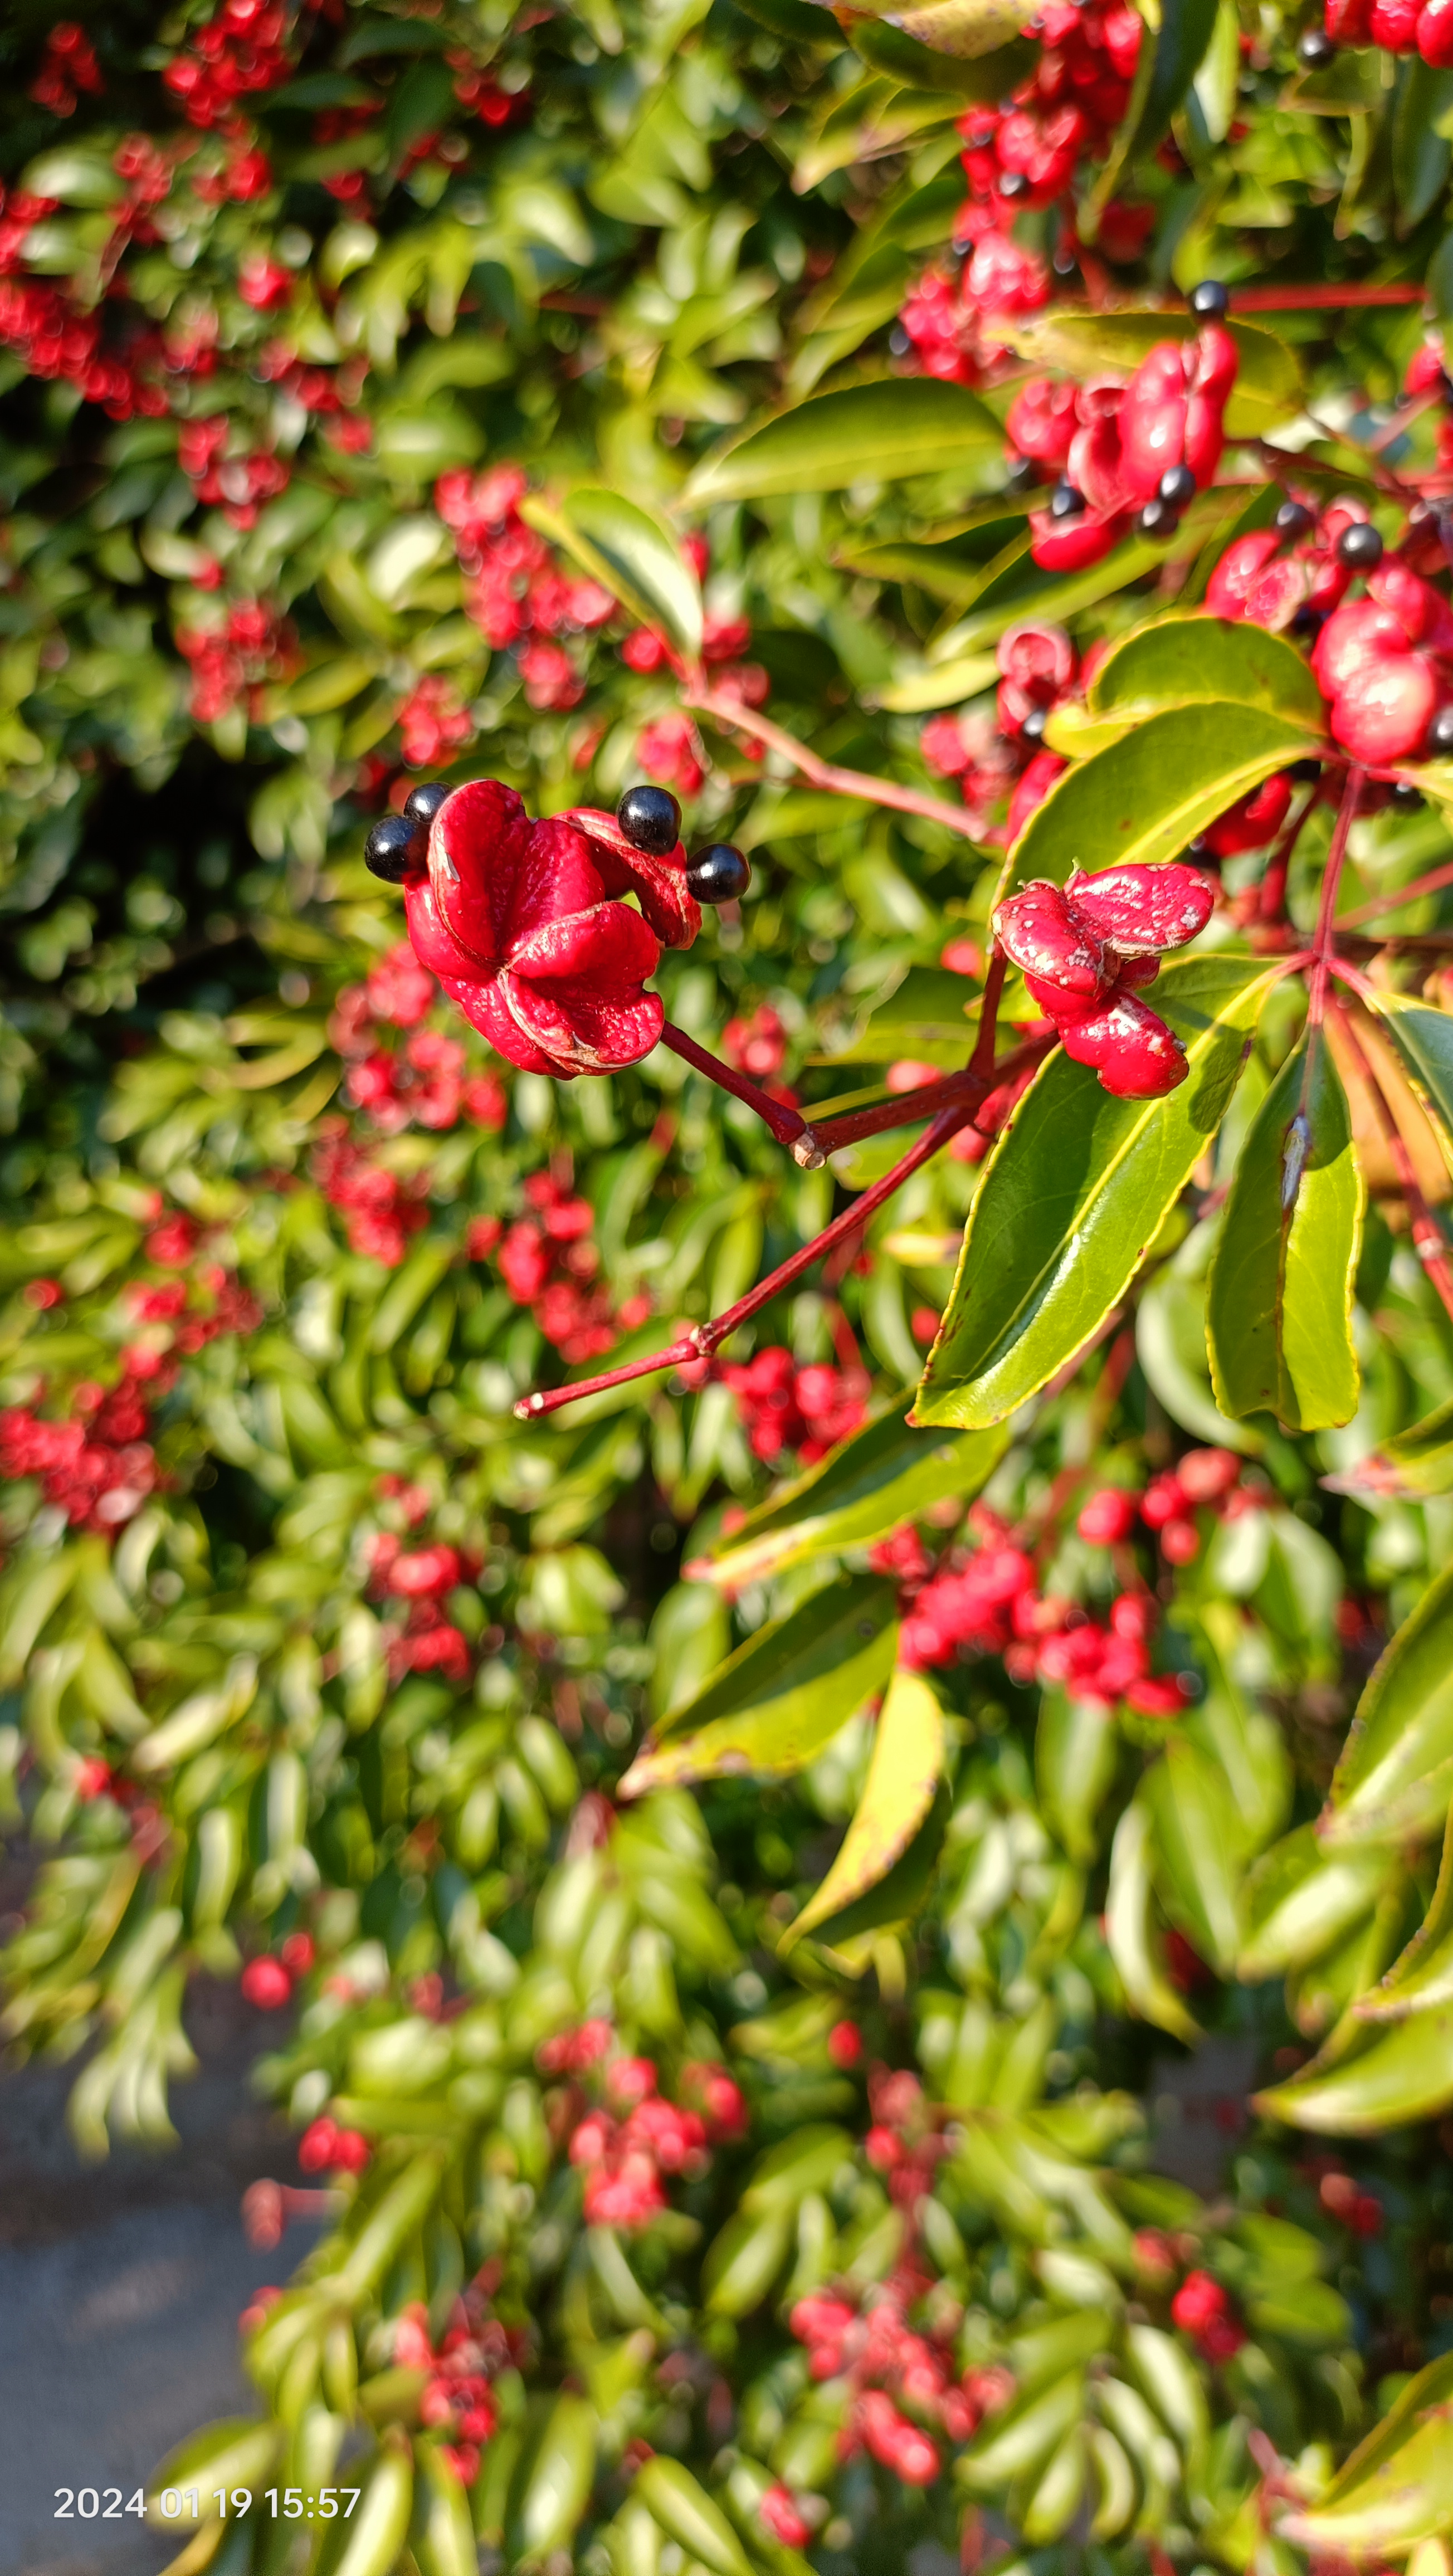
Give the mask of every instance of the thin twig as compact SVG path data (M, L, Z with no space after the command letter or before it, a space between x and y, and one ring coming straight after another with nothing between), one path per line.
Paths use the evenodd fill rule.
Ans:
M1313 949L1314 960L1309 993L1308 1028L1314 1032L1320 1027L1325 1011L1335 928L1336 902L1351 824L1355 816L1364 781L1364 772L1356 763L1349 768L1324 875Z
M965 808L956 807L926 792L826 762L783 728L742 704L741 700L703 688L682 701L692 711L708 715L719 725L765 744L788 760L808 782L822 789L935 821L970 841L976 837Z
M1453 863L1447 863L1385 897L1363 904L1340 918L1337 925L1339 935L1361 923L1397 910L1405 905L1453 884Z
M797 1160L807 1168L819 1168L825 1158L812 1139L809 1123L798 1110L772 1098L767 1092L668 1021L664 1024L659 1041L699 1072L753 1110L768 1127L776 1141L792 1149Z

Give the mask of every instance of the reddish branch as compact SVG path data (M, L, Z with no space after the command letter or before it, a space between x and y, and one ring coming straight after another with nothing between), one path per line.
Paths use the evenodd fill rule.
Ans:
M763 743L787 759L809 783L821 789L935 821L971 841L975 836L966 810L922 790L826 762L786 730L743 704L739 698L699 685L682 702L724 728Z
M1363 1048L1350 1016L1335 995L1330 1002L1352 1061L1366 1087L1367 1099L1392 1163L1407 1206L1413 1243L1425 1270L1449 1316L1453 1319L1453 1280L1448 1247L1419 1184L1409 1150L1395 1120L1375 1068ZM1364 978L1340 961L1333 961L1331 972L1365 998L1373 991Z

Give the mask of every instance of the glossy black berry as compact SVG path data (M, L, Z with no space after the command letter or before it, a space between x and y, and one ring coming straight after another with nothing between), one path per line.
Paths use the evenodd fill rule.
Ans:
M404 802L403 813L410 821L427 829L453 790L440 781L415 786Z
M1384 553L1383 539L1371 523L1355 523L1343 531L1337 542L1337 553L1340 561L1354 571L1365 573L1376 568Z
M1162 475L1158 488L1158 498L1176 512L1182 511L1194 497L1197 489L1196 479L1193 470L1183 463L1168 468Z
M1048 712L1041 708L1033 708L1025 718L1020 728L1021 740L1036 746L1042 741Z
M1334 58L1337 48L1324 29L1309 26L1298 39L1296 50L1299 63L1307 70L1319 70L1326 67Z
M1314 513L1305 504L1294 499L1288 499L1279 506L1274 522L1275 530L1285 538L1296 539L1307 533L1314 524Z
M1440 708L1431 721L1426 736L1426 747L1430 755L1439 758L1453 757L1453 703Z
M616 819L625 838L637 849L654 856L664 856L675 847L680 835L681 810L677 799L666 788L638 782L626 790L619 800Z
M689 859L686 872L687 891L699 902L714 906L739 899L750 884L751 870L747 857L734 845L719 842L708 845Z
M1293 613L1288 631L1300 641L1310 641L1320 633L1328 612L1314 608L1308 603L1304 603Z
M1314 783L1320 780L1322 767L1321 759L1315 756L1309 756L1288 765L1287 775L1295 782L1306 783Z
M378 877L391 884L403 883L422 864L425 850L425 834L419 823L401 814L390 814L375 823L367 836L364 853L366 865Z
M1229 291L1223 282L1208 279L1201 282L1194 288L1189 298L1190 309L1198 318L1208 321L1218 321L1224 318L1229 308Z
M1166 500L1156 497L1144 505L1135 520L1136 531L1143 536L1159 541L1169 540L1175 533L1179 524L1179 514Z
M1034 490L1038 481L1038 469L1033 459L1025 456L1014 456L1006 477L1006 490L1019 495Z
M1005 199L1014 200L1027 193L1030 183L1027 174L1021 171L1011 170L1002 174L998 182L998 193Z
M1061 481L1055 488L1049 501L1049 514L1053 519L1060 520L1077 517L1083 513L1086 505L1084 495L1075 487L1066 481Z
M1409 811L1421 807L1424 801L1421 792L1409 782L1395 782L1391 789L1390 802L1396 808L1402 811Z

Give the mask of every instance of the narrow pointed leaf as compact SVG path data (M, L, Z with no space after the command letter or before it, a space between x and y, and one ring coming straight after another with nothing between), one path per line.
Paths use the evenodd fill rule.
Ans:
M1151 1819L1150 1867L1162 1904L1201 1956L1223 1976L1233 1973L1239 1941L1238 1889L1234 1853L1238 1838L1229 1787L1216 1765L1184 1738L1172 1738L1162 1759L1147 1769L1138 1794Z
M1129 733L1066 771L1031 816L1009 853L1002 881L1005 887L1039 878L1062 884L1076 866L1096 870L1114 863L1160 863L1175 858L1226 809L1277 770L1305 755L1315 737L1283 715L1233 702L1197 701L1155 713Z
M1006 1431L933 1433L912 1428L903 1414L901 1397L879 1420L853 1436L771 1502L760 1509L692 1571L731 1592L816 1555L865 1548L941 1500L976 1493L991 1474L1007 1444Z
M1216 22L1217 0L1164 0L1158 16L1143 42L1127 110L1105 165L1096 180L1085 216L1085 237L1093 241L1101 212L1118 191L1127 168L1136 157L1155 150L1181 105L1211 41Z
M1353 1927L1367 1919L1398 1867L1396 1859L1374 1846L1326 1853L1313 1824L1301 1826L1267 1851L1247 1879L1243 1902L1245 1931L1236 1971L1243 1981L1253 1982L1300 1971L1335 1947Z
M1150 1860L1154 1829L1149 1809L1137 1798L1124 1810L1112 1844L1104 1933L1132 2011L1192 2046L1203 2034L1166 1975L1154 1922Z
M635 1798L656 1787L697 1779L738 1775L787 1776L811 1762L867 1698L883 1687L894 1666L897 1638L893 1586L878 1579L852 1579L830 1584L782 1619L758 1631L726 1663L698 1697L674 1711L661 1739L648 1743L619 1784L622 1797Z
M1358 1998L1356 2009L1359 2019L1375 2022L1395 2021L1453 2002L1453 1812L1450 1808L1439 1875L1424 1921L1374 1993Z
M1373 1002L1405 1066L1414 1089L1434 1121L1446 1159L1453 1163L1453 1015L1397 996L1376 995Z
M953 1290L918 1393L913 1420L979 1428L1003 1419L1048 1381L1087 1341L1118 1301L1224 1115L1271 977L1251 960L1221 956L1170 964L1155 987L1156 1006L1187 1047L1189 1076L1175 1092L1157 1100L1117 1100L1088 1072L1057 1051L1042 1067L995 1146L973 1205Z
M1366 2026L1368 2036L1360 2045L1337 2052L1337 2062L1323 2071L1319 2060L1290 2082L1253 2096L1254 2106L1265 2115L1320 2134L1371 2136L1437 2115L1453 2101L1453 2004L1445 2004L1386 2027Z
M948 1781L941 1780L919 1825L885 1875L817 1923L812 1936L818 1946L834 1955L834 1964L844 1972L857 1976L872 1963L872 1934L916 1919L925 1906L944 1841L952 1805Z
M819 396L759 426L697 469L685 496L693 506L786 493L840 489L866 478L889 480L962 465L969 450L1001 447L1003 433L991 413L965 388L928 378L870 383Z
M1207 1303L1207 1333L1216 1401L1233 1419L1267 1410L1289 1429L1307 1431L1344 1424L1355 1414L1360 1394L1360 1372L1351 1327L1365 1197L1346 1098L1327 1046L1304 1039L1287 1059L1260 1108L1237 1165L1210 1273Z
M703 611L698 579L670 531L640 505L605 487L582 485L568 491L554 507L533 495L522 505L522 513L539 532L571 554L587 574L611 592L638 622L663 629L680 651L693 660L701 649Z
M1453 2525L1453 2355L1442 2354L1407 2382L1372 2433L1354 2451L1311 2511L1286 2515L1278 2526L1281 2536L1316 2554L1363 2559L1402 2555L1424 2539L1443 2534Z
M884 1880L917 1831L932 1805L944 1759L943 1713L936 1692L922 1676L901 1669L893 1675L879 1719L867 1779L855 1814L826 1878L783 1936L783 1950Z
M1428 1837L1441 1830L1453 1795L1453 1565L1448 1565L1434 1581L1377 1664L1362 1696L1317 1830L1327 1848Z
M1115 1775L1119 1741L1111 1714L1098 1702L1070 1698L1060 1689L1043 1690L1035 1740L1036 1781L1047 1819L1072 1860L1086 1864L1096 1853L1095 1820Z

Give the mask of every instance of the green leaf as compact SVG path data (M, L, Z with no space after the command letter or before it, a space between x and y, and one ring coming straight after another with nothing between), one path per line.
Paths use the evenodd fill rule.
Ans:
M1327 1854L1312 1823L1297 1828L1266 1852L1247 1878L1243 1898L1244 1937L1237 1965L1237 1975L1248 1984L1301 1971L1328 1952L1369 1915L1399 1868L1396 1858L1374 1847Z
M1150 1388L1174 1422L1209 1444L1229 1447L1246 1454L1257 1454L1264 1444L1265 1430L1233 1422L1220 1411L1211 1392L1205 1328L1205 1279L1183 1275L1172 1261L1163 1266L1140 1296L1135 1324L1137 1357Z
M1003 1419L1045 1384L1086 1342L1118 1301L1225 1113L1273 970L1223 954L1170 964L1156 986L1157 1006L1187 1047L1188 1078L1170 1095L1156 1100L1114 1100L1090 1073L1057 1051L1046 1060L996 1144L973 1204L953 1291L914 1406L914 1421L980 1428Z
M1371 2022L1397 2021L1453 2000L1453 1813L1450 1809L1438 1879L1424 1921L1374 1992L1357 1998L1357 2018Z
M1035 1739L1035 1777L1046 1818L1072 1860L1084 1865L1094 1858L1097 1847L1094 1822L1115 1775L1119 1743L1113 1719L1099 1702L1071 1699L1061 1690L1047 1687L1042 1694Z
M1136 629L1112 649L1096 671L1086 701L1093 714L1139 714L1174 705L1204 700L1258 707L1320 735L1325 725L1325 707L1305 657L1279 634L1196 611L1175 612Z
M1265 2115L1320 2134L1370 2136L1438 2115L1453 2101L1453 2005L1443 2005L1387 2027L1363 2025L1367 2036L1326 2054L1336 2059L1325 2067L1320 2057L1292 2081L1253 2096L1253 2106Z
M1238 1161L1209 1276L1206 1314L1213 1384L1220 1408L1234 1418L1268 1410L1289 1430L1311 1431L1350 1421L1360 1399L1360 1371L1353 1337L1352 1316L1365 1198L1346 1098L1326 1043L1305 1037L1290 1054L1261 1106Z
M682 654L693 661L700 653L703 615L699 582L669 529L637 503L601 486L577 485L553 506L532 495L521 504L522 515L546 538L565 549L593 579L609 590L638 622L663 629Z
M1446 2533L1453 2523L1453 2442L1449 2431L1453 2396L1453 2355L1444 2354L1419 2372L1400 2391L1380 2423L1347 2460L1312 2510L1284 2516L1277 2529L1282 2537L1318 2555L1364 2558L1399 2557L1423 2540Z
M1084 380L1108 371L1130 374L1155 344L1193 337L1202 326L1189 312L1120 308L1101 312L1051 311L1022 319L996 318L996 333L1019 355L1033 365L1054 368ZM1239 351L1239 374L1226 409L1227 437L1260 436L1301 409L1304 397L1301 373L1294 350L1270 330L1234 319L1227 325Z
M1347 1483L1350 1490L1392 1491L1415 1496L1441 1495L1453 1489L1453 1396L1406 1430L1387 1438L1370 1460L1361 1462L1349 1472Z
M816 397L754 429L696 469L685 497L694 508L719 501L839 489L865 479L889 480L963 466L973 452L1002 447L1002 430L991 412L967 389L928 378L872 382Z
M962 60L983 58L1003 46L1029 24L1036 13L1034 0L910 0L907 6L899 5L881 12L894 26L933 50Z
M976 1493L988 1479L1007 1445L1006 1432L930 1434L913 1428L895 1405L766 1505L761 1506L693 1572L732 1591L816 1555L867 1547L941 1500Z
M1380 991L1368 995L1402 1059L1412 1085L1433 1120L1446 1158L1453 1166L1453 1015Z
M1195 2045L1203 2034L1166 1974L1154 1919L1151 1872L1154 1827L1149 1809L1137 1798L1124 1810L1113 1841L1104 1921L1107 1944L1132 2011L1190 2045Z
M1227 808L1277 770L1306 755L1310 738L1304 728L1269 710L1230 702L1195 702L1153 714L1125 737L1109 744L1066 772L1031 816L1005 862L1004 886L1038 877L1062 884L1076 866L1096 870L1113 864L1162 862L1176 857Z
M903 18L852 17L847 21L850 41L863 60L874 69L918 90L941 90L962 104L995 102L1020 84L1035 67L1034 47L1011 35L969 58L920 40L906 32ZM1027 23L1022 9L1003 8L1004 19Z
M821 1948L834 1954L834 1964L845 1973L857 1975L873 1962L871 1935L883 1929L913 1921L923 1909L943 1845L953 1802L947 1780L940 1782L925 1815L907 1845L883 1877L816 1925L813 1937Z
M864 1027L854 1033L842 1056L853 1064L889 1064L907 1058L954 1070L963 1066L975 1031L967 1013L978 997L963 977L943 968L914 966L887 999L873 1008Z
M1146 1771L1138 1793L1151 1822L1150 1866L1162 1904L1202 1957L1224 1977L1233 1974L1239 1943L1238 1892L1234 1857L1239 1838L1233 1805L1224 1775L1194 1744L1177 1735L1168 1743L1164 1756Z
M1218 0L1163 0L1152 41L1142 42L1127 112L1080 218L1082 237L1093 242L1104 207L1116 196L1129 164L1155 150L1184 99L1215 31Z
M878 1720L867 1780L847 1834L824 1880L782 1937L781 1952L883 1881L913 1839L933 1803L943 1765L944 1735L942 1708L933 1687L920 1675L900 1669L893 1676Z
M786 1776L808 1765L870 1695L882 1688L894 1666L897 1638L893 1586L878 1579L846 1579L830 1584L781 1620L767 1624L734 1653L700 1695L673 1713L660 1738L648 1743L619 1784L622 1798L638 1797L650 1789L692 1779L739 1775Z
M1380 1659L1362 1695L1318 1828L1327 1848L1426 1838L1441 1829L1453 1795L1453 1566L1442 1570Z
M961 103L937 87L924 90L903 89L887 78L869 77L844 95L831 95L808 135L793 166L793 191L807 193L836 171L900 150L912 137L936 125L947 123L961 112Z

